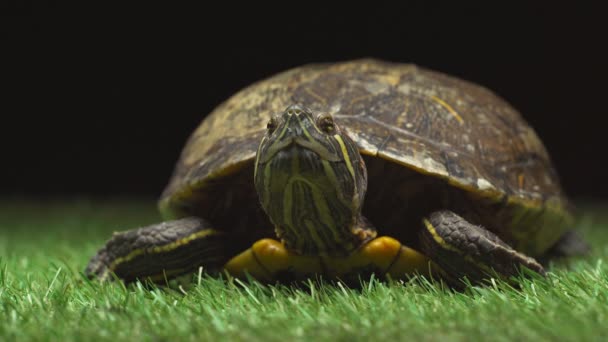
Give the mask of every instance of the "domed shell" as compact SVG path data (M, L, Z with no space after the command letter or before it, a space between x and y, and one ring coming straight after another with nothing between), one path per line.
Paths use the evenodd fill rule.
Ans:
M483 197L544 213L550 211L557 221L567 216L568 203L564 196L546 150L534 131L510 105L484 87L410 64L399 64L367 59L331 64L309 65L289 70L245 88L220 105L205 119L188 140L173 175L160 200L161 211L168 217L189 215L190 208L208 207L214 199L208 191L210 183L216 185L242 169L252 165L258 145L271 114L280 112L293 103L332 113L338 124L345 128L364 154L388 160L421 173L445 179L452 185Z

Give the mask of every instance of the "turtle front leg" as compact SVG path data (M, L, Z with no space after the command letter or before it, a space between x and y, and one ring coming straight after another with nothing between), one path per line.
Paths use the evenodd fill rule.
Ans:
M208 271L220 270L222 265L236 252L232 250L235 244L228 233L213 229L209 223L199 218L190 217L177 220L169 221L123 232L115 233L109 241L93 256L85 270L87 277L103 280L111 279L113 274L127 283L138 279L143 280L149 279L158 283L162 283L169 279L194 271L201 267Z
M472 224L453 212L446 210L434 212L423 220L423 228L420 233L421 250L442 268L450 283L458 285L461 278L466 277L473 283L477 283L496 275L505 280L517 275L521 265L542 275L546 274L543 268L536 260L517 251L501 240L498 236L486 229Z

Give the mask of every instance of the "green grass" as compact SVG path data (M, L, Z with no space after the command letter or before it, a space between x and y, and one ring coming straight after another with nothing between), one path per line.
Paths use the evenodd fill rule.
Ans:
M94 202L83 201L39 202L5 200L0 203L0 341L23 340L216 340L308 340L315 337L324 340L392 340L396 339L445 340L592 340L606 340L608 336L608 267L605 261L608 254L608 215L601 216L602 207L589 208L581 221L581 228L593 244L593 253L590 257L552 266L546 279L522 280L522 290L516 290L503 283L456 292L443 288L439 284L415 279L407 283L366 281L360 290L316 282L304 283L300 286L264 286L253 283L247 285L205 277L197 278L186 294L170 289L147 290L139 286L125 287L118 283L102 284L85 280L80 273L89 258L108 237L111 231L156 222L158 218L152 201L143 200Z

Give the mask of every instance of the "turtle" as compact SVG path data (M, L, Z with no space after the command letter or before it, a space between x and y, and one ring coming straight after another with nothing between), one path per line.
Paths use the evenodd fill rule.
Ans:
M547 255L574 254L586 248L583 240L573 232L573 206L564 192L548 152L533 129L516 109L486 87L419 66L375 59L361 59L341 62L309 64L284 71L248 86L217 106L191 135L158 202L164 222L115 233L91 259L84 273L102 280L118 278L125 282L147 279L160 283L201 269L208 273L227 272L236 277L252 277L261 281L310 277L314 274L337 279L370 271L384 277L403 278L414 274L435 275L454 285L467 279L475 285L492 278L514 279L525 269L544 276L543 261Z

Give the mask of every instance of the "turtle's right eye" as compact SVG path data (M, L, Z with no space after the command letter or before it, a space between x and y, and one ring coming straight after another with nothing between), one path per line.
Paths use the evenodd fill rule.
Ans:
M271 134L275 130L277 125L276 120L273 116L268 122L266 127L267 127L268 134Z

